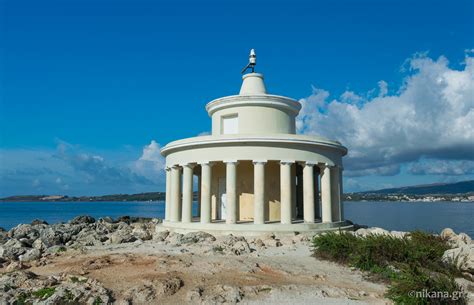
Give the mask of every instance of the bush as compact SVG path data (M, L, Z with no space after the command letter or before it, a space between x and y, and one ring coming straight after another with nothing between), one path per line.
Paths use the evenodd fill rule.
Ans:
M454 276L460 275L454 265L444 263L441 259L443 254L449 247L444 239L439 237L419 231L414 231L402 238L383 235L368 235L364 237L359 237L346 232L332 232L313 237L313 252L316 257L350 265L369 272L390 283L387 297L391 299L398 304L463 304L467 302L461 287L454 280ZM431 297L435 293L444 293L443 295L451 297Z

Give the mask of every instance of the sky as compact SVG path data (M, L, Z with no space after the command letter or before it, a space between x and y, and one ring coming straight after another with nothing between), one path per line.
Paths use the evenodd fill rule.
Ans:
M249 48L257 51L257 71L264 74L268 92L298 99L303 106L297 121L298 133L323 136L341 141L350 151L344 159L344 191L358 191L408 185L474 180L474 1L374 1L195 1L93 0L45 1L0 0L0 196L24 194L46 194L91 195L164 191L164 161L159 152L168 142L209 132L211 123L204 107L212 99L238 93L241 82L240 70L247 64Z

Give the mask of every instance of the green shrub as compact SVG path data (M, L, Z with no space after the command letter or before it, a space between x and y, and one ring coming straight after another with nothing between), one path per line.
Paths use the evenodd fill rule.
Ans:
M34 297L42 299L46 299L53 295L55 291L55 288L53 287L48 287L40 289L36 291L35 291L32 293Z
M449 247L443 238L419 231L415 231L402 238L383 235L368 235L364 237L358 237L346 232L332 232L315 236L313 240L313 252L316 257L350 265L369 272L390 283L387 297L391 299L398 304L466 304L466 298L460 286L454 280L454 276L461 275L453 264L447 264L442 261L442 255ZM430 297L434 293L444 294L452 297Z

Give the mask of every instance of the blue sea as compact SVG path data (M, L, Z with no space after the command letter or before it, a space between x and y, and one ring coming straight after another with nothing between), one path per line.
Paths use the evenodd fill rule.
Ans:
M439 233L443 228L449 227L458 232L465 232L474 238L474 203L434 202L436 203L416 202L345 202L344 207L345 218L359 224L381 227L390 230L408 231L418 229L426 231ZM123 215L160 218L164 217L165 202L156 202L0 202L0 226L8 230L20 223L29 223L36 218L45 220L49 223L65 222L79 215L90 215L97 218L107 216L115 218ZM196 205L194 205L194 213L196 213Z

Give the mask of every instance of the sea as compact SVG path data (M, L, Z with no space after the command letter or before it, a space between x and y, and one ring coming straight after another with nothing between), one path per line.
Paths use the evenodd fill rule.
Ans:
M355 223L363 225L381 227L388 230L406 231L421 230L433 233L438 233L444 228L450 227L457 233L464 232L474 239L474 203L444 202L357 202L351 201L344 203L344 214L345 218ZM89 215L96 218L108 216L114 218L127 215L132 216L164 218L165 205L163 201L139 202L91 202L0 202L0 226L8 230L22 223L30 223L35 219L41 219L50 223L65 222L79 215ZM192 207L196 215L197 209L196 202Z

